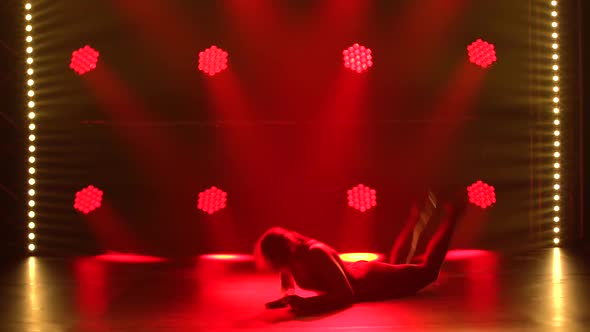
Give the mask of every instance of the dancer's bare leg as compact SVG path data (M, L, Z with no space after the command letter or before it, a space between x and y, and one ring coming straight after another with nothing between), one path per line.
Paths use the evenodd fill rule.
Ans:
M436 208L437 204L436 198L433 193L429 191L425 205L420 212L415 204L412 206L408 220L402 231L392 247L389 263L392 264L407 264L411 262L416 250L420 236L424 230L433 213Z

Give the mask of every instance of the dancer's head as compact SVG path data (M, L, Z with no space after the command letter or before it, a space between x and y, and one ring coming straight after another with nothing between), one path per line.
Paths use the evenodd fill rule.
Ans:
M257 267L261 269L269 269L275 271L277 271L288 268L292 262L295 251L300 244L304 242L303 237L296 233L279 227L273 227L265 232L258 240L255 246L254 255Z

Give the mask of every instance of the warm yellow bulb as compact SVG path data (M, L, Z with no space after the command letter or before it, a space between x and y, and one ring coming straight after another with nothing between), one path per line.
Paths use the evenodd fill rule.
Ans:
M29 97L33 97L35 94L33 90L29 90L27 94Z
M30 207L34 207L35 205L35 201L34 200L30 200L28 203L28 204Z
M552 68L555 72L556 71L559 69L559 66L557 65L553 65Z
M31 174L35 174L36 170L34 169L36 168L30 167L28 171L30 175Z
M554 86L553 89L554 92L559 92L559 87L558 86Z
M560 178L560 174L559 173L555 173L554 176L555 179L559 179Z
M554 168L559 169L560 168L560 164L558 163L554 163Z
M29 218L34 218L35 216L35 212L33 211L29 211L28 214Z
M25 8L26 10L30 10L32 6L31 5L30 3L26 3L25 6Z
M558 195L554 195L554 199L555 201L559 201L560 200L560 196Z
M28 107L30 108L34 108L35 104L35 102L33 101L29 101L28 103Z
M32 15L31 14L27 14L25 17L25 20L30 21L32 19Z
M26 50L27 54L28 52L29 54L33 52L33 48L31 47L27 47Z
M34 196L36 193L34 189L29 189L28 194L30 196Z
M555 232L553 233L559 233L560 232L560 228L558 227L554 227L553 231Z
M553 6L557 6L557 2L558 1L554 0L552 1L551 2L552 7Z
M555 207L554 205L554 211L556 211L556 212L560 210L560 207L556 205Z
M29 86L33 86L34 84L34 80L30 79L27 81L27 85Z
M31 244L28 245L28 250L32 252L33 251L36 249L35 245L31 243Z
M557 16L557 12L556 11L552 11L551 14L552 17L556 17Z
M35 223L31 221L31 222L28 223L29 230L30 229L34 229L36 227Z
M552 27L556 28L558 25L558 23L556 22L552 22L551 26L552 24Z
M27 57L27 61L26 59L27 64L32 64L33 62L33 58L29 57L28 59Z
M29 135L29 141L35 141L36 139L35 135L31 135L33 134Z
M557 114L560 112L559 108L554 108L553 111L556 115Z
M559 81L559 76L555 75L554 77L553 75L553 81L557 81L555 82Z
M26 42L29 43L31 43L33 39L32 36L27 36L26 38Z
M28 115L29 119L34 119L36 115L35 114L34 112L30 112Z
M555 141L554 144L555 147L559 147L560 146L560 142L559 141Z
M558 97L554 97L553 100L554 103L559 103L560 99Z
M29 147L29 152L34 152L36 150L35 146L31 145Z
M560 157L560 153L558 152L554 152L554 156L555 158L559 158Z
M560 125L560 121L557 119L555 120L554 121L554 125Z
M553 43L552 45L552 49L558 49L558 47L559 47L557 43Z
M27 29L25 30L29 32L32 31L32 26L31 25L27 25L25 29Z
M555 223L556 221L556 223L560 221L560 218L557 216L556 215L553 219Z
M555 130L554 132L554 136L560 136L560 131L559 130Z
M29 163L33 164L33 163L37 162L36 161L35 157L32 156L28 158Z
M29 185L34 185L36 182L37 181L33 178L30 178L28 181Z
M34 240L35 238L35 234L34 233L30 233L29 232L28 237L30 240Z
M32 123L29 125L29 130L33 130L32 131L36 129L36 125Z
M554 32L553 34L552 32L552 38L556 39L557 37L558 39L558 34Z

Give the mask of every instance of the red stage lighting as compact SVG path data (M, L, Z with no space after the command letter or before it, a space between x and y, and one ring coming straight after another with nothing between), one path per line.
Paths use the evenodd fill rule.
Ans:
M347 191L348 195L348 205L354 208L363 212L375 206L376 206L376 191L360 183L359 185Z
M373 65L372 58L372 50L356 43L344 50L343 53L344 66L358 73L364 72Z
M496 55L495 49L494 45L484 41L482 39L478 39L470 45L467 48L470 62L475 64L484 68L488 67L497 60Z
M211 214L222 209L226 207L227 193L214 186L204 191L199 193L198 198L197 208L207 213Z
M86 46L77 50L73 52L71 60L70 67L72 69L80 75L82 75L96 68L97 63L99 55L99 52L98 52L89 46L87 44Z
M212 76L218 73L227 68L227 61L228 53L221 49L213 45L209 48L199 53L199 64L198 69Z
M477 181L471 185L467 188L469 200L472 204L479 206L482 208L486 208L492 205L496 202L495 188L481 181Z
M100 207L102 203L103 192L97 188L91 185L77 192L75 196L74 207L77 210L85 214L87 214L96 209Z

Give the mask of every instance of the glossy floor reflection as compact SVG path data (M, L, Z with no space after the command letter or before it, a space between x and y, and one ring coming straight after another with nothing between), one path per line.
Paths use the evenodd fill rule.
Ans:
M154 331L408 331L587 331L590 324L590 271L586 259L558 250L549 250L511 257L483 251L451 252L438 282L413 297L374 303L359 303L349 309L321 317L294 318L285 310L265 310L262 304L279 296L279 286L276 276L254 273L251 261L243 257L215 259L198 259L188 262L171 262L154 258L106 255L72 260L43 258L32 258L6 267L0 279L3 300L0 304L0 331L131 331L135 332Z

